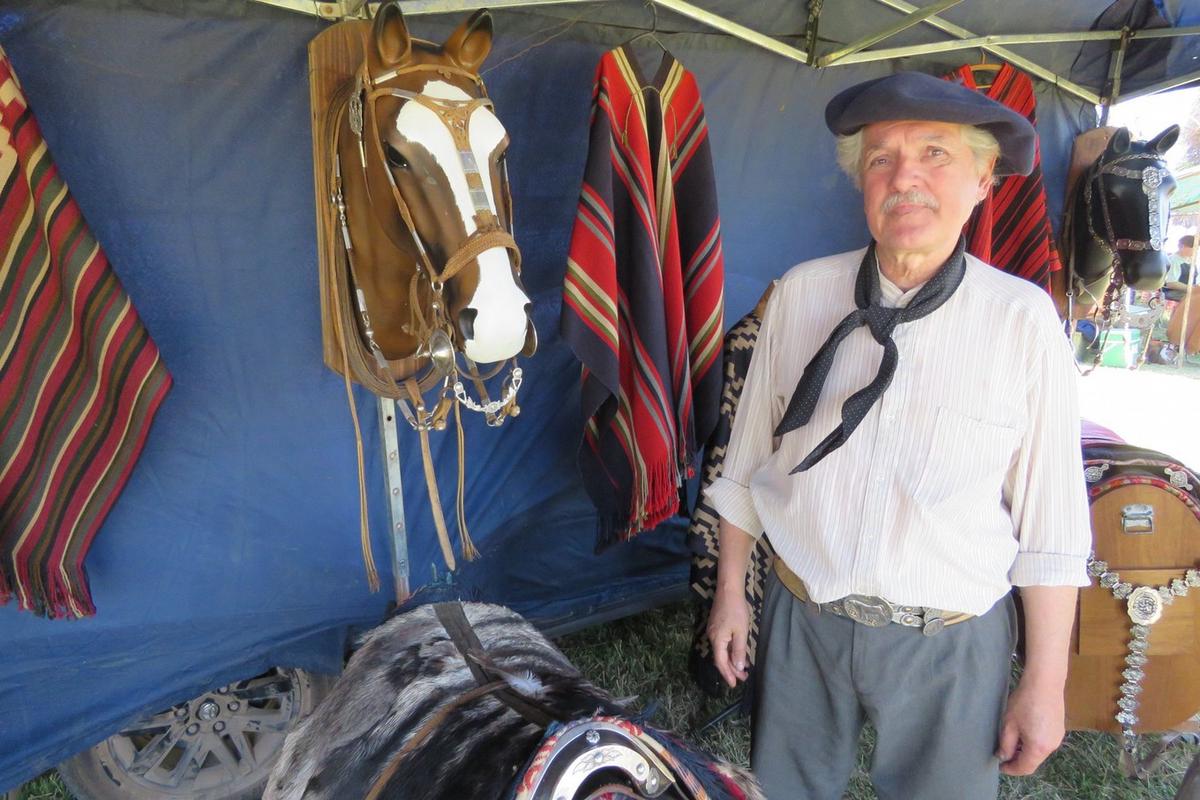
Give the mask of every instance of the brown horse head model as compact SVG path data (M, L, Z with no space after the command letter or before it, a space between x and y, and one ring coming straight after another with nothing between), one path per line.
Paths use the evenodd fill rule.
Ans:
M411 37L397 2L381 5L366 41L364 62L350 89L347 112L338 119L337 152L345 220L343 225L360 312L360 332L388 363L393 378L405 378L413 371L412 359L432 358L445 373L450 342L471 361L490 364L533 352L537 343L529 313L530 301L520 282L520 253L511 235L512 215L505 156L509 140L488 99L478 69L491 50L492 22L486 10L473 14L440 47Z
M460 407L481 413L493 427L520 413L515 399L523 377L514 357L537 349L529 299L520 282L520 254L512 233L512 208L505 158L509 137L494 112L478 71L492 44L492 19L485 10L470 16L441 46L412 38L396 0L382 3L371 24L349 22L320 52L348 78L332 95L313 94L330 102L320 138L328 163L317 184L328 190L328 205L321 223L325 326L326 362L345 376L348 404L358 432L358 422L349 381L354 379L379 396L395 399L408 422L418 432L434 521L447 567L456 568L432 464L429 430L445 428L451 410L459 431L458 520L462 553L469 559L477 555L464 523L464 438ZM359 446L360 526L369 579L377 583L369 546L362 450ZM505 370L509 370L495 399L489 396L485 382ZM465 384L473 384L478 400L472 397Z

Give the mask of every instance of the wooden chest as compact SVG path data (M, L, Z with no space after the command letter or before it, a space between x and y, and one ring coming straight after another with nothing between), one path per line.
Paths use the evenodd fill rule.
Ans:
M1161 587L1200 564L1200 482L1195 474L1166 455L1110 441L1085 440L1084 457L1090 504L1095 556L1133 586ZM1068 728L1120 732L1120 725L1115 720L1132 624L1125 601L1117 599L1093 577L1093 584L1081 591L1077 623L1073 639L1067 693ZM1200 710L1200 587L1192 587L1186 596L1176 598L1164 607L1161 619L1150 627L1149 642L1135 730L1141 732L1194 729L1194 718Z

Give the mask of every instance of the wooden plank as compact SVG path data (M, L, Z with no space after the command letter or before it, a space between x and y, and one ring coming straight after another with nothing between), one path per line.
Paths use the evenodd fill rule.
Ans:
M1177 578L1186 568L1196 566L1200 548L1200 522L1185 503L1169 491L1152 485L1134 484L1119 487L1095 499L1090 506L1095 550L1114 569L1123 573L1128 569L1173 570ZM1122 509L1131 504L1150 505L1154 510L1155 533L1150 534L1126 534L1122 529L1121 519Z
M332 318L331 293L326 276L333 273L327 260L335 258L336 231L329 223L330 196L329 165L330 142L325 129L334 94L353 76L363 58L363 43L371 23L364 20L351 20L332 25L312 40L309 45L310 120L312 132L314 188L320 270L320 298L322 319ZM326 364L339 373L342 357L332 337L323 336L323 358Z
M1163 586L1197 564L1200 551L1200 525L1190 508L1171 492L1152 485L1132 484L1121 486L1091 501L1091 516L1096 553L1127 581L1137 586ZM1131 624L1124 601L1115 600L1110 591L1094 585L1082 590L1070 661L1066 696L1068 729L1119 732L1121 727L1115 720ZM1200 590L1195 590L1165 607L1161 620L1151 627L1148 651L1149 660L1145 667L1135 729L1141 733L1192 729L1193 718L1200 709ZM1155 533L1128 535L1121 527L1121 510L1129 504L1144 504L1154 507ZM1103 137L1093 137L1090 147L1103 149Z

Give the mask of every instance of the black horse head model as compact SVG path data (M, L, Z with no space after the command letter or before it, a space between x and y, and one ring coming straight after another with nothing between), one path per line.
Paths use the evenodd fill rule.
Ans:
M1169 265L1168 255L1164 250L1169 213L1169 198L1176 184L1162 156L1176 142L1180 130L1178 125L1172 125L1148 141L1132 141L1128 129L1119 128L1109 141L1104 151L1078 182L1069 209L1064 234L1064 250L1068 258L1072 290L1076 301L1084 305L1100 305L1108 293L1124 285L1140 291L1155 291L1163 285Z

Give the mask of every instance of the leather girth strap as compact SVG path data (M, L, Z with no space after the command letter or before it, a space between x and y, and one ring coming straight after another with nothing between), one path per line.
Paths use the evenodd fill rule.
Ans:
M378 800L406 757L427 740L434 730L444 722L454 710L490 694L506 704L529 722L543 729L548 728L551 723L566 720L544 707L523 697L511 688L504 673L494 666L466 617L460 601L434 604L435 614L472 673L477 685L454 698L428 717L425 723L412 734L405 743L391 758L375 779L364 800Z
M435 604L434 611L453 643L460 652L479 686L490 685L505 676L504 672L495 667L467 618L459 601ZM530 700L506 685L493 691L494 695L532 724L545 728L554 722L567 721L543 705Z

